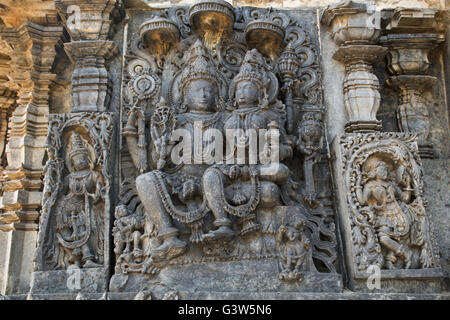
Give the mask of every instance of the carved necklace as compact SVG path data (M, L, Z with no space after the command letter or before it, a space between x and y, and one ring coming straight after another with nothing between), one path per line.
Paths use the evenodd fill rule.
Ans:
M245 115L257 112L258 111L261 109L259 106L254 106L256 107L249 107L238 109L233 110L232 114L233 113L238 114L242 116Z
M195 125L198 123L202 124L201 125L201 129L208 127L212 125L216 124L220 117L220 113L206 114L185 113L184 116L185 114L186 119L190 124Z
M83 194L85 193L86 185L85 180L87 179L91 172L90 171L87 171L83 172L73 172L71 176L70 177L70 188L73 193L78 195Z

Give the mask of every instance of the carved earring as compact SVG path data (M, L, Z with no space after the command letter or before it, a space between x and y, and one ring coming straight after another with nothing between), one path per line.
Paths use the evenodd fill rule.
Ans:
M234 97L232 100L232 109L237 109L238 108L237 103Z
M220 105L220 101L219 97L215 96L215 105L216 111L220 111L221 107Z
M183 101L181 104L180 102L176 104L176 108L179 114L180 113L185 113L187 110L187 104Z

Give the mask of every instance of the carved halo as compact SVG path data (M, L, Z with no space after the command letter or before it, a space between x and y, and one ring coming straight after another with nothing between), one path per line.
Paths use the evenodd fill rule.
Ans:
M143 73L146 70L150 70L150 64L144 60L142 59L134 59L128 63L128 72L131 77L134 77L138 75Z

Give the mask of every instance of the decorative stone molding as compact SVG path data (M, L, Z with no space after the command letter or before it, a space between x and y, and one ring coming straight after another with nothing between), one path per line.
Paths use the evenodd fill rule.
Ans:
M372 44L377 43L380 33L380 13L375 10L375 6L371 2L358 3L351 1L341 1L340 3L327 7L322 15L321 21L326 25L331 26L332 36L333 40L339 45L362 44Z
M399 7L395 9L391 20L387 26L386 25L386 30L390 33L415 33L432 32L436 30L437 24L437 19L438 10L429 8L431 9L419 8L421 9Z
M3 40L0 43L0 169L4 170L6 163L6 155L5 150L6 144L8 121L15 106L16 96L16 91L9 89L12 85L8 77L8 75L11 71L10 61L11 49ZM0 177L0 182L3 183L3 173ZM2 183L0 193L3 194L3 185Z
M55 0L55 5L71 37L72 41L93 40L107 40L110 31L111 19L111 14L116 4L117 0L98 0L94 1L84 0Z
M2 83L4 79L3 76L6 74L2 73L0 75L1 79L0 80L0 200L3 204L4 184L7 177L4 173L5 167L7 166L6 155L7 134L8 122L11 115L12 111L15 106L16 96L16 92L4 87ZM9 231L13 229L13 225L3 220L0 224L0 231ZM0 58L0 71L2 68L1 61L4 60Z
M423 98L424 93L436 82L437 78L427 75L430 64L428 57L431 50L444 41L444 34L424 32L436 32L436 18L437 10L426 9L428 10L397 9L386 29L389 33L381 38L380 42L389 49L387 57L388 69L392 75L386 82L399 92L399 105L397 111L397 119L400 132L413 132L418 135L419 151L422 158L434 158L433 146L429 142L430 125L428 108Z
M401 282L413 278L424 282L430 290L440 291L439 278L441 274L438 250L429 216L426 211L427 202L423 194L423 171L418 152L416 135L412 133L352 133L336 137L332 145L332 153L337 160L335 164L336 181L340 181L336 187L340 211L340 224L343 236L345 256L351 288L367 291L366 279L374 272L373 268L381 269L381 281L397 281L397 287L390 290L403 290ZM418 285L416 290L423 290L423 285Z
M380 104L379 81L372 69L372 63L383 56L387 49L376 45L380 35L380 15L370 3L355 3L351 1L346 1L329 7L323 12L321 22L331 27L332 37L336 43L340 46L332 58L344 63L346 67L346 73L343 84L344 102L348 117L348 121L345 127L345 132L368 132L381 130L381 122L375 118Z
M42 205L40 200L42 184L41 177L43 168L42 163L45 151L44 145L47 132L47 124L49 87L55 76L51 71L55 55L55 46L62 36L62 27L45 27L29 22L16 29L2 28L1 37L14 51L10 60L11 71L10 75L18 94L17 105L11 116L9 134L9 139L6 152L8 165L5 171L7 178L4 184L4 192L3 205L5 211L2 215L2 220L7 223L13 223L16 229L33 230L37 229L38 208Z
M72 112L101 112L106 111L108 107L111 85L105 65L106 61L114 57L119 52L115 43L107 40L110 32L110 25L112 21L111 13L115 7L121 1L113 0L101 0L97 1L75 0L55 0L55 4L60 14L71 37L72 41L64 45L65 50L75 65L75 70L72 77L73 108Z
M3 0L0 9L0 13L1 19L6 27L11 28L17 28L28 21L42 25L56 26L59 24L54 0L42 0L38 1L32 0Z
M119 52L116 45L113 41L99 40L91 41L87 40L85 41L72 41L64 45L65 50L75 64L75 70L72 76L72 93L74 105L72 112L102 112L106 111L109 101L111 90L111 83L105 65L105 61L115 56Z

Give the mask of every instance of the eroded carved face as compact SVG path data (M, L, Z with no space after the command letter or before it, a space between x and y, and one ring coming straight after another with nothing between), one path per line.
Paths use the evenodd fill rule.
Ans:
M75 170L79 171L88 169L89 167L89 161L86 155L84 154L77 154L72 157L72 163L75 169Z
M258 105L260 96L259 87L254 83L250 81L242 81L237 84L235 97L238 107L245 107L254 106Z
M300 235L300 231L293 227L288 227L286 233L289 240L290 241L294 241L298 239Z
M217 92L216 87L210 81L204 80L194 80L188 84L185 90L185 101L187 105L189 111L206 112L211 112L215 111L215 104Z
M383 162L379 162L376 168L376 174L377 178L384 180L386 180L388 176L388 170L386 164Z

